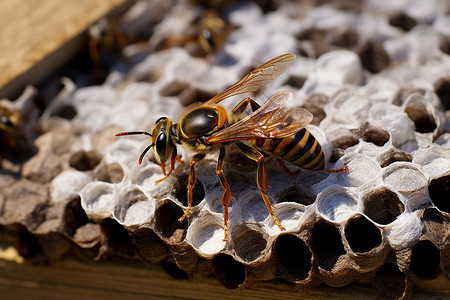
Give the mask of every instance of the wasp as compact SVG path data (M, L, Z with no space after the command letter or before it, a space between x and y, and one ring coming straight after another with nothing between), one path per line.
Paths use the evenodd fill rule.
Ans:
M12 106L7 100L1 100L0 103L0 164L3 156L13 158L21 159L28 155L34 153L36 149L30 140L25 129L24 119L21 111Z
M197 33L197 37L177 37L169 38L166 44L166 48L170 48L176 45L181 44L188 44L192 43L199 44L201 48L205 54L211 54L216 53L221 50L226 40L227 36L232 29L233 31L233 26L227 25L227 22L223 18L219 17L217 11L210 9L208 9L201 18L198 24Z
M139 165L151 147L160 161L164 177L156 182L157 184L164 180L172 174L177 160L177 145L182 145L196 153L191 160L187 191L188 207L178 221L182 222L187 215L192 205L194 187L197 179L195 167L209 152L219 151L216 173L224 190L220 201L223 206L224 224L224 242L228 237L228 205L232 199L232 195L229 184L223 174L224 158L228 144L235 144L240 151L249 158L257 163L256 181L268 211L276 224L281 230L285 230L275 216L272 208L274 207L266 193L269 186L265 164L265 158L271 155L276 157L280 163L286 161L307 170L322 170L330 172L341 172L347 169L330 170L325 167L326 159L321 146L311 133L305 127L313 120L313 115L305 109L298 107L287 109L283 105L292 98L292 94L288 92L281 92L272 96L261 106L251 98L245 98L230 112L218 103L229 97L245 93L256 91L284 73L293 63L296 56L289 53L277 57L265 63L248 74L243 78L206 102L197 104L194 108L189 109L181 118L179 123L173 123L169 118L163 117L156 121L151 133L144 131L119 132L116 136L120 136L142 134L150 136L150 143L144 150L139 158ZM249 105L253 113L244 113ZM166 164L170 160L170 169L166 173ZM287 166L281 165L288 171Z

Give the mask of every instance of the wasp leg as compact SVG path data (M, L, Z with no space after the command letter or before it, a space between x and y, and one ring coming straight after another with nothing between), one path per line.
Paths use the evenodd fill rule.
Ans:
M228 218L228 206L230 202L231 198L231 190L227 181L223 175L223 166L225 154L225 148L221 148L220 151L217 165L216 170L216 174L219 178L221 184L225 191L224 192L222 196L221 203L223 205L224 213L223 211L224 217L224 240L222 241L227 241L228 237L228 224L227 226Z
M172 173L174 169L175 165L175 161L179 160L179 158L177 156L177 152L175 146L171 156L170 168L168 173L166 173L165 162L162 162L161 164L161 168L165 176L161 179L157 180L155 183L156 185L168 178Z
M325 169L326 172L333 173L337 173L344 172L348 171L348 167L346 165L345 167L338 169Z
M94 38L90 38L88 42L89 44L89 52L90 58L94 67L94 70L100 70L101 68L100 58L98 47L99 47L97 42Z
M260 106L257 102L250 98L247 98L243 100L232 110L232 115L238 116L244 113L245 110L250 103L251 107L251 108L253 112L257 110Z
M188 206L185 212L182 217L177 221L182 222L189 212L190 209L192 205L193 195L193 188L195 187L196 181L197 179L195 170L195 166L199 161L205 157L205 154L201 153L197 153L192 157L190 167L190 171L187 188L187 194Z
M249 146L240 142L236 142L238 147L246 156L255 161L258 162L257 173L257 185L261 192L262 197L266 205L268 211L273 219L275 223L280 229L280 230L284 231L285 229L280 223L275 216L272 208L274 205L270 201L266 193L265 192L269 187L267 179L267 174L265 166L263 154Z
M176 46L180 46L192 43L197 43L197 41L195 38L183 37L172 37L167 40L166 44L164 49L168 49L172 48Z
M300 170L295 171L293 172L286 166L281 158L277 157L276 156L277 161L279 164L283 169L283 170L291 176L295 176L299 174L300 172Z

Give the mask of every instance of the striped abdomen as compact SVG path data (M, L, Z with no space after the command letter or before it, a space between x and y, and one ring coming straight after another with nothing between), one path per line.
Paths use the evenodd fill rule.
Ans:
M295 134L283 138L275 139L260 139L251 141L252 145L257 149L266 153L272 154L299 167L309 170L325 170L325 157L322 148L316 139L307 129L303 128Z

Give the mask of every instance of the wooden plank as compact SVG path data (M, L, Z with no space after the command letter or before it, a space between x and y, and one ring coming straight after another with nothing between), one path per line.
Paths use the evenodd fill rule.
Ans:
M129 0L104 0L100 1L82 0L25 0L21 1L13 0L1 0L0 5L0 69L3 73L0 77L0 98L5 97L11 98L16 97L27 84L36 84L69 60L86 42L86 38L83 34L88 27L106 15L114 15L130 6L135 1Z
M374 295L371 287L364 287L354 284L341 288L335 288L323 285L313 289L306 289L298 290L284 282L258 282L244 288L235 290L228 290L221 285L213 278L198 280L177 280L167 275L159 265L152 265L139 262L120 263L104 262L81 262L73 260L64 260L51 265L36 265L0 260L0 293L7 297L2 299L148 299L242 299L246 300L263 299L362 299L373 299ZM450 297L450 286L447 279L442 276L435 280L425 282L416 288L415 299L442 299Z

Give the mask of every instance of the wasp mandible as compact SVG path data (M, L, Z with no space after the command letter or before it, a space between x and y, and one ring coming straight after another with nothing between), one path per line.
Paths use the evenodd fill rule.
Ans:
M248 74L236 83L204 103L200 103L196 107L189 110L182 116L179 123L173 123L169 118L163 117L156 121L151 133L144 131L119 132L116 136L143 134L150 136L150 144L142 153L139 159L139 164L151 147L161 163L161 167L165 176L156 182L157 184L166 179L173 172L177 158L177 145L182 145L195 152L190 163L190 171L187 188L188 207L179 220L181 223L187 215L192 205L193 189L197 180L195 166L210 152L219 151L216 173L224 190L221 200L224 211L224 241L228 239L228 208L232 194L228 183L223 174L224 157L227 145L233 143L249 158L257 162L257 184L268 211L276 224L282 230L286 230L275 217L272 205L265 191L269 188L264 160L267 156L274 155L285 169L283 160L307 170L324 170L330 172L341 172L347 169L330 170L325 167L326 161L322 148L316 139L305 127L313 120L313 115L305 109L298 107L287 109L283 105L292 98L292 94L288 92L281 92L272 96L261 106L251 98L245 98L230 112L218 103L227 98L236 95L256 91L284 73L293 64L296 55L288 53L277 57L265 63ZM251 114L246 115L245 111L249 104L252 110ZM166 162L170 160L170 169L166 173ZM250 144L241 142L246 139Z

